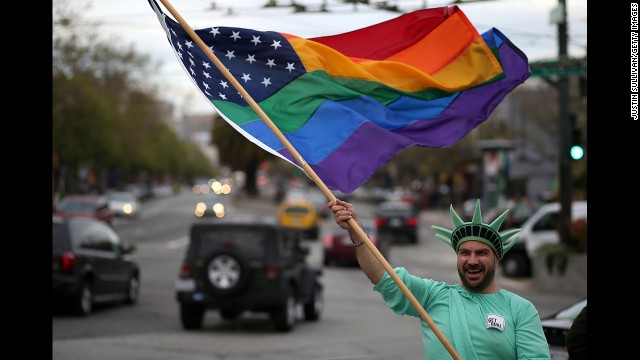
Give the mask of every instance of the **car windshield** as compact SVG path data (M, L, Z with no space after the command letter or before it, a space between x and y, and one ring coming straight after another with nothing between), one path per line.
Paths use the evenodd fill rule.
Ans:
M309 211L309 209L301 206L293 206L286 208L285 211L288 214L307 214Z
M87 201L77 200L62 200L57 207L59 210L66 211L93 211L95 208L95 204L91 202Z
M413 213L413 211L410 205L405 203L387 203L380 206L378 213L381 215L392 216L401 215L405 215Z
M198 253L203 254L207 254L222 248L238 248L242 249L243 253L249 253L255 256L260 256L263 252L263 241L268 235L266 231L262 229L234 227L236 228L212 228L212 230L199 234L198 239Z
M569 307L558 312L554 318L559 319L575 319L580 312L587 304L587 300L585 298L584 300L577 303Z
M134 200L134 196L132 194L128 193L113 193L109 195L109 199L111 200L122 201L130 201Z

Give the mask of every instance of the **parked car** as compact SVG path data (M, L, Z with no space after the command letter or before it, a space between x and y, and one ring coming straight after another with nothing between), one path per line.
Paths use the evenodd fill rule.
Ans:
M247 311L268 313L276 330L282 332L292 331L296 323L298 306L302 305L305 321L318 321L323 309L323 287L321 281L322 270L308 264L306 260L310 250L302 246L299 232L279 226L272 216L271 221L239 221L234 219L194 223L190 229L190 241L176 283L176 298L180 306L180 320L184 329L201 329L206 310L217 310L223 319L231 321Z
M334 265L357 265L357 261L352 242L347 231L341 228L334 221L331 231L323 237L323 263L325 266ZM372 242L384 257L387 258L390 252L391 246L390 238L386 237L379 238L374 220L361 218L364 231Z
M109 207L116 217L136 218L140 218L141 214L141 205L137 197L133 193L122 191L113 191L115 192L110 192L107 196Z
M223 195L217 194L213 192L207 192L199 195L195 208L194 212L195 216L200 218L205 217L213 217L222 218L226 215L227 207L227 195Z
M375 223L377 227L379 237L390 237L393 242L406 242L414 244L418 242L418 233L419 223L418 214L415 210L412 205L402 201L386 201L379 204L375 211Z
M151 186L148 184L141 184L132 183L124 185L124 190L133 194L140 201L144 201L149 199L153 197Z
M320 217L324 219L328 218L332 211L328 208L327 204L329 200L320 190L315 188L307 189L306 195L307 199L313 203L316 207L316 211Z
M320 223L321 221L315 205L309 200L301 198L296 198L289 200L284 200L280 205L278 209L277 218L280 224L285 227L293 229L300 230L306 238L317 239L319 235Z
M566 340L567 334L574 320L585 306L587 305L587 298L584 298L555 313L542 319L541 320L544 333L550 348L551 359L558 360L568 360L569 357L566 346Z
M107 197L102 195L73 194L66 195L56 204L54 214L59 216L68 217L72 216L79 217L86 217L93 218L104 221L110 225L113 223L114 213L110 210Z
M514 245L504 256L501 262L501 268L504 275L508 277L528 277L532 275L531 262L537 250L541 245L548 244L556 244L560 242L559 232L560 206L559 202L545 204L539 207L522 225L521 230L518 235L520 239ZM574 201L572 204L571 216L572 220L583 219L587 218L587 201Z
M52 279L52 291L54 303L69 307L75 314L83 316L90 314L94 304L112 302L123 302L127 304L134 304L138 302L140 285L140 270L138 264L132 259L131 254L136 250L133 245L123 243L120 237L112 228L102 221L90 218L74 217L60 217L54 215L52 221L52 258L53 262Z

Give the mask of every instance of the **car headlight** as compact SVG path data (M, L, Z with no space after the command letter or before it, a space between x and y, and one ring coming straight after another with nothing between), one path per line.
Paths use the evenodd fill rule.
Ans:
M215 203L212 208L216 216L220 218L224 216L225 215L225 211L224 206L222 203Z

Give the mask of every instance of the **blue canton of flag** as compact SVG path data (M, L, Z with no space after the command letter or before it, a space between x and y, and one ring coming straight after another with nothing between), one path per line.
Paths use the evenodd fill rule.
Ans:
M220 61L238 81L257 103L266 99L306 71L298 56L285 37L276 32L260 32L248 29L227 27L213 27L194 31L211 50ZM196 85L209 100L221 100L235 103L241 106L247 106L246 102L239 93L179 24L165 15L163 19L168 28L169 40L180 61Z

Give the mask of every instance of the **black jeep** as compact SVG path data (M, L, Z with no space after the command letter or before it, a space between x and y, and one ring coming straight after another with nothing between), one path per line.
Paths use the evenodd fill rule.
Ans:
M176 283L176 298L180 305L180 316L183 329L197 329L202 327L205 310L218 310L221 317L226 320L233 320L245 311L268 313L276 330L283 332L291 331L297 321L298 307L302 303L305 321L315 321L319 319L323 308L323 289L320 279L322 273L321 269L309 266L305 261L310 249L302 246L299 232L281 227L277 223L215 222L193 223L190 232L190 243Z

